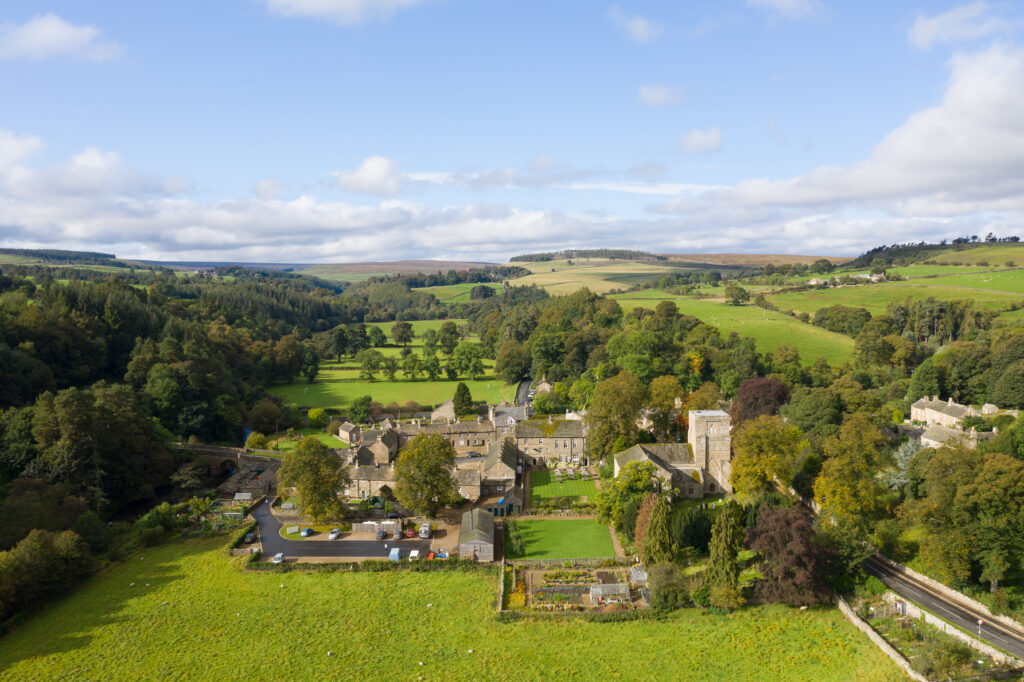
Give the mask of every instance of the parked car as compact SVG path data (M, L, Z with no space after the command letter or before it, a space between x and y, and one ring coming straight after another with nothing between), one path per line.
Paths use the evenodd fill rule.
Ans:
M479 458L484 456L483 453L478 452L474 451L470 451L466 453L466 456L472 458Z
M387 518L390 519L400 519L403 517L402 516L399 512L391 511L387 513Z
M430 539L432 535L431 527L429 523L424 523L420 525L418 534L420 539Z
M300 537L309 537L315 534L315 529L308 527L302 529L300 533Z
M436 557L440 560L445 560L449 558L448 550L444 549L440 549Z
M419 550L415 550L415 549L410 552L409 559L410 562L419 560L420 555Z
M285 559L285 553L278 553L273 556L272 561L273 563L278 564L284 563Z
M337 539L341 536L342 532L340 528L334 528L329 532L328 537L329 540L333 540Z
M403 536L402 531L400 530L395 530L393 534L391 539L394 540L400 540Z
M256 542L257 538L256 534L254 533L249 533L245 535L244 540L245 543L252 543Z
M382 529L377 531L376 535L376 539L379 540L383 540L387 539L387 534L386 530Z
M395 547L390 550L389 556L389 560L397 563L400 561L401 553L401 548Z
M413 529L409 529L403 532L406 538L412 538L416 537L416 531L412 530Z

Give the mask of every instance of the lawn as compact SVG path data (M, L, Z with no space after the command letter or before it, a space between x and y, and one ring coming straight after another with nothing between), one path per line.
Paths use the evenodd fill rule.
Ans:
M779 344L789 344L798 348L803 363L808 364L823 356L835 365L852 359L853 339L800 321L778 312L766 311L751 305L732 306L722 302L676 296L655 289L611 296L627 311L641 306L654 309L661 300L670 300L675 302L681 313L691 315L718 327L724 336L732 332L754 339L758 352L772 352Z
M147 550L140 556L114 567L0 639L0 680L295 679L495 679L510 680L581 679L755 679L880 681L903 679L897 668L833 608L800 611L785 607L754 607L723 617L687 608L658 621L591 623L575 618L529 619L501 625L492 618L497 585L496 571L436 573L242 573L232 566L216 538L179 542ZM662 652L681 651L685 661Z
M605 557L614 557L615 553L608 527L592 519L537 519L523 518L518 521L524 544L525 555L515 558L538 559L559 559Z
M530 503L543 499L560 498L564 499L569 498L575 501L582 501L581 498L585 498L592 503L597 495L597 490L593 481L584 481L579 478L572 480L563 477L563 482L559 484L551 472L542 470L535 470L530 472Z

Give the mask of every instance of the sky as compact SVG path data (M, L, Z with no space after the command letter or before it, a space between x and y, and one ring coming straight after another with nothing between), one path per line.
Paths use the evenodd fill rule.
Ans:
M590 247L634 248L660 253L785 253L852 256L881 244L978 235L1024 235L1024 3L837 0L622 1L364 0L0 1L0 247L97 250L138 259L317 263L429 258L501 262L518 253Z

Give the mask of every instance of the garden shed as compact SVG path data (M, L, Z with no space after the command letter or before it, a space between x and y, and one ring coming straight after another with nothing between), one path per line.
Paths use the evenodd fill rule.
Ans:
M459 537L458 551L461 558L472 558L478 561L494 561L495 524L493 515L484 509L475 509L463 513Z
M616 584L595 584L590 587L590 595L592 604L620 603L630 601L630 590L627 584L618 583Z

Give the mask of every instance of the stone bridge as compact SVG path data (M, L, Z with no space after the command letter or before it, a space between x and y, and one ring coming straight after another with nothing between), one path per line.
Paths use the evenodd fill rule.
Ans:
M179 448L193 453L206 461L210 466L211 475L215 476L237 470L259 468L276 470L281 464L280 453L268 454L274 451L264 451L200 444L176 443Z

